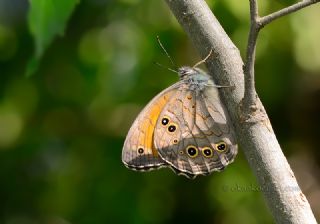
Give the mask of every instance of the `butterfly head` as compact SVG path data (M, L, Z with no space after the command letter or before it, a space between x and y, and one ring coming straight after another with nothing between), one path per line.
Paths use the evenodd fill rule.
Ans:
M185 66L180 68L179 67L178 73L181 81L187 85L187 89L188 88L192 90L201 90L207 86L209 85L213 85L214 84L211 78L207 73L202 70L201 69L192 67Z
M204 77L208 78L208 75L202 70L198 68L195 68L187 66L183 66L178 69L178 74L181 80L184 80L197 77L200 78L200 77Z

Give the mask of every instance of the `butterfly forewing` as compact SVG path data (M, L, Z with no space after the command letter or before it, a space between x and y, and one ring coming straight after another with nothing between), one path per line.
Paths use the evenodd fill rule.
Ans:
M134 122L130 129L128 133L123 147L122 156L122 160L125 165L129 168L137 170L146 170L166 165L166 162L162 160L157 151L154 145L154 129L159 115L165 105L167 104L168 100L172 98L175 93L175 88L171 87L165 90L152 99L152 100L140 113Z

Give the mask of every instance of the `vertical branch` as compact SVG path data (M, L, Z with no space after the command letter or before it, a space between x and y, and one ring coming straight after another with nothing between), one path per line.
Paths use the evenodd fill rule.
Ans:
M247 46L246 61L244 68L245 80L245 87L244 94L243 109L245 114L250 115L251 110L254 105L255 105L256 101L256 95L255 84L254 73L255 75L254 68L255 58L256 44L259 31L258 20L259 20L258 13L258 5L256 0L249 0L250 4L250 29Z
M245 85L243 105L243 109L245 120L251 117L253 113L257 108L256 101L255 78L254 79L255 73L254 65L255 63L255 55L257 40L260 30L265 26L275 20L279 18L306 7L313 4L320 2L320 0L303 0L286 8L280 10L263 17L259 17L258 8L258 4L257 0L249 0L250 6L250 29L248 39L246 57L246 61L244 67L245 81Z

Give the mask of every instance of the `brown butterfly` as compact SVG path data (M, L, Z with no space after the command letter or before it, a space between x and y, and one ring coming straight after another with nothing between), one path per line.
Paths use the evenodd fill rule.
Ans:
M218 88L221 87L216 85L208 74L198 68L192 67L182 67L177 71L181 80L164 90L151 100L145 108L140 113L134 122L128 133L123 147L122 156L122 161L128 168L136 170L149 170L162 167L170 167L178 174L182 174L190 178L193 178L198 175L207 175L214 171L220 171L233 161L237 153L237 146L232 124L227 111L221 101L219 95Z

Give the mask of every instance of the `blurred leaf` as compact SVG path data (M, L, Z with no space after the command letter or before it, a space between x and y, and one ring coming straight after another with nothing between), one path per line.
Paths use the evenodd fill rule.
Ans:
M43 54L46 49L53 40L56 35L63 36L66 23L74 9L79 0L66 0L62 1L46 0L30 0L30 8L28 16L28 21L29 29L34 38L35 42L35 54L28 64L27 69L27 76L32 75L37 69L39 65L39 61Z

